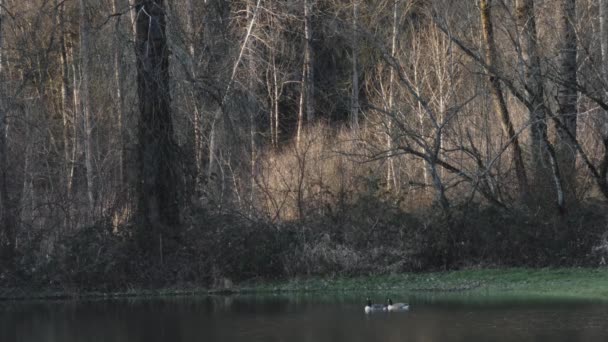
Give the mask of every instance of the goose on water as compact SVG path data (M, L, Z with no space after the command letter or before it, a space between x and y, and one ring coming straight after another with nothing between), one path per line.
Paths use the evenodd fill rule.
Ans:
M365 308L364 307L365 313L367 313L378 312L387 310L386 309L386 306L382 304L372 304L372 302L370 298L367 298L367 302Z
M386 307L387 311L391 312L392 311L405 311L409 309L409 304L403 303L393 303L391 299L389 297L387 300L388 304Z

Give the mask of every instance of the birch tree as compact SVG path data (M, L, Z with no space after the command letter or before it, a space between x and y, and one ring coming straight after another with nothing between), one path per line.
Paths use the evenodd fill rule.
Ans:
M393 3L392 14L391 37L391 48L390 55L394 60L397 50L398 22L398 6L401 0L394 0ZM391 114L395 112L395 108L394 104L395 100L395 70L391 67L389 72L388 101L388 110ZM387 186L390 190L393 186L396 190L398 186L396 179L394 161L390 154L387 159ZM389 117L387 124L386 147L387 151L393 151L393 140L392 135L393 123L392 117ZM423 168L426 173L426 169L424 166Z

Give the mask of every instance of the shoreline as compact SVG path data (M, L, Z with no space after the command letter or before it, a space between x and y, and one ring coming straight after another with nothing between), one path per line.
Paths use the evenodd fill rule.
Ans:
M216 288L212 289L193 286L181 286L153 289L131 289L107 292L74 288L70 289L0 288L0 301L58 300L110 299L131 298L226 295L292 294L317 292L372 293L378 292L401 293L472 295L522 295L579 299L608 300L608 268L550 268L540 269L506 268L504 269L475 269L440 272L412 273L347 277L324 277L296 278L291 280L246 282L229 288Z

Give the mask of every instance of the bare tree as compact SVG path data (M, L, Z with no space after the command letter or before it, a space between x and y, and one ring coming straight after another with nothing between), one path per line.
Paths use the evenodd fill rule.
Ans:
M545 174L542 170L544 169L544 160L548 158L551 168L551 172L557 195L557 204L561 211L565 210L565 199L559 167L556 158L555 150L548 138L546 121L544 88L541 64L538 48L537 40L536 17L534 11L534 0L516 0L516 18L518 27L526 93L529 104L528 116L531 123L531 145L534 172L537 184L544 182Z
M566 185L567 193L573 195L575 187L575 167L577 152L572 140L576 140L577 132L577 108L578 94L576 86L577 82L577 41L575 25L576 15L576 0L559 0L557 6L557 27L558 41L557 45L558 55L557 63L558 85L558 92L557 96L558 106L558 115L563 125L558 128L558 135L559 139L558 150L558 157L561 163L561 168L563 172Z
M515 165L519 191L522 198L529 198L528 187L528 182L518 136L516 134L511 120L509 114L506 102L502 91L502 87L499 78L493 75L489 75L490 89L493 99L495 109L500 118L504 133L512 143L513 149L513 158ZM485 56L487 65L491 68L497 68L497 58L496 45L494 39L493 24L491 16L492 0L480 0L479 3L484 42L486 51Z

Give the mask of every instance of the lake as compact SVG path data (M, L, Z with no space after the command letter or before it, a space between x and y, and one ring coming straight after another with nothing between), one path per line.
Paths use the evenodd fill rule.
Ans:
M401 341L449 342L454 341L608 341L608 304L604 302L517 297L505 298L482 296L391 295L394 301L408 301L411 305L409 312L364 314L365 295L345 294L310 294L302 295L226 296L68 301L0 302L0 342L39 342L112 341L116 342L193 341L217 342L266 341L312 342ZM377 295L372 297L377 302L384 300L383 296Z

